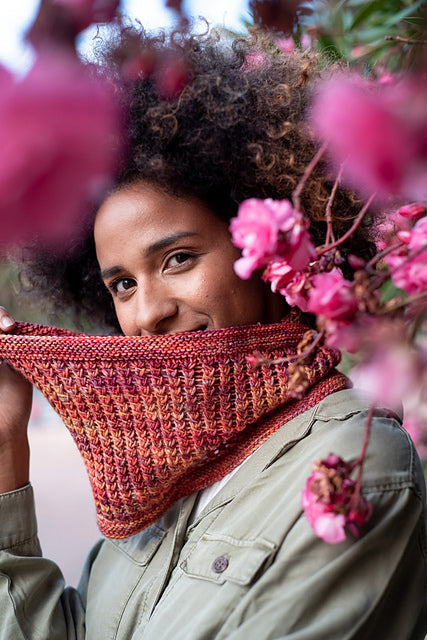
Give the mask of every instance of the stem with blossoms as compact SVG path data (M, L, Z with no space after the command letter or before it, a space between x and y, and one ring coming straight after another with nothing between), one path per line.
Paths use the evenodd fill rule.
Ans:
M345 539L346 531L358 536L360 528L370 517L372 508L363 496L362 483L364 463L372 426L375 406L392 407L408 398L410 402L409 419L414 415L415 397L420 405L419 412L427 414L427 349L418 338L423 329L423 318L427 308L427 176L414 183L414 190L423 194L420 200L405 204L405 195L391 199L400 204L382 216L373 213L371 204L384 202L385 184L368 176L366 181L371 193L347 231L335 238L333 209L340 183L352 181L357 173L365 171L365 165L388 166L390 157L379 148L380 160L373 162L367 158L362 168L354 165L353 147L339 150L345 133L337 127L338 118L336 112L329 126L317 123L321 144L292 195L292 201L248 200L241 204L237 218L232 220L231 229L234 243L242 249L242 257L236 264L236 272L244 278L249 278L256 269L264 269L263 279L271 283L272 290L282 294L290 306L316 315L318 331L308 350L311 354L321 342L358 355L359 363L350 373L357 387L366 388L377 400L369 408L362 449L356 462L346 461L333 454L315 462L303 494L303 507L315 532L328 542L335 543ZM309 232L310 223L301 206L301 196L315 168L327 151L334 156L339 169L326 206L325 217L327 225L324 244L315 247ZM363 88L343 77L341 87L326 87L325 92L332 91L327 100L317 97L313 118L324 118L330 104L337 104L343 92L344 114L349 113L358 100L368 109L363 112L367 118L374 107L371 97L372 87ZM346 245L368 216L373 220L371 227L377 246L376 254L367 261L362 255L346 254ZM419 101L420 86L413 80L407 86L398 85L388 103L390 87L376 89L384 98L383 111L376 121L377 128L382 118L387 123L386 108L403 110L398 100ZM416 114L423 113L416 134L418 139L427 126L427 109L421 109L421 102ZM291 363L296 366L307 356L307 350L303 350ZM412 161L420 163L417 176L427 164L423 156ZM358 141L363 145L368 135L352 137L354 146ZM344 261L353 278L345 278L342 268ZM400 179L402 186L407 179L402 172ZM384 144L389 140L389 132L385 131ZM422 98L427 100L427 93L423 89ZM356 480L351 476L357 468Z

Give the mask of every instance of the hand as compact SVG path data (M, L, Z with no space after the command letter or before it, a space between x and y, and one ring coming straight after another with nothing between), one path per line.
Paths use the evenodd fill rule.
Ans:
M0 362L0 493L17 489L28 483L29 477L29 448L27 434L27 428L32 406L32 386L21 374L17 372L4 361ZM0 306L0 331L7 332L13 330L15 323L12 317L4 308Z

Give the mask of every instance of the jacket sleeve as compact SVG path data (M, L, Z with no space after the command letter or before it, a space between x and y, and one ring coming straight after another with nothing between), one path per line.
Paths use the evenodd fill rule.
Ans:
M424 560L420 537L420 506L417 498L408 490L389 493L381 499L382 507L387 510L387 516L380 521L364 537L350 545L346 543L320 548L325 543L315 537L309 529L304 516L297 522L284 547L279 552L276 560L253 588L247 608L240 608L230 618L221 640L247 640L251 638L269 638L278 640L376 640L383 638L390 640L423 640L426 630L426 611L420 600L420 593L425 593ZM378 501L375 506L378 515Z
M85 636L85 604L79 590L72 588L65 588L64 579L60 570L53 562L42 557L41 550L37 536L37 528L32 487L28 485L21 489L0 495L0 640L83 640ZM82 586L87 578L82 577Z
M385 484L375 484L365 487L365 495L373 506L373 515L358 539L350 538L336 545L329 545L315 536L304 514L297 519L271 564L250 589L250 598L235 610L217 640L247 640L251 638L269 638L277 640L367 640L423 640L427 630L425 597L426 591L426 554L423 492L418 489L424 482L418 461L414 465L414 481L397 477Z

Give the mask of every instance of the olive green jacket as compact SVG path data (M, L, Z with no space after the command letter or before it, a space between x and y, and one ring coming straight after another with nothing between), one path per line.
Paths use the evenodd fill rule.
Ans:
M378 415L374 419L364 472L364 492L373 505L373 515L358 537L332 546L315 537L301 508L301 492L310 473L312 461L333 452L347 459L357 458L362 444L366 411L351 391L340 391L282 427L239 468L190 525L186 525L196 498L192 496L178 503L154 525L125 541L100 540L89 556L78 589L65 589L61 573L54 563L41 557L30 486L0 497L0 640L275 640L423 640L425 631L425 599L426 571L423 475L411 441L395 419Z

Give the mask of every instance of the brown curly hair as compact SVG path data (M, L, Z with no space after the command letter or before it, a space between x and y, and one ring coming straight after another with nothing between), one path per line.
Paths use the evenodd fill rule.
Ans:
M280 53L268 37L255 32L246 37L234 38L220 37L216 31L197 36L184 32L154 37L134 28L122 27L108 43L97 44L97 55L102 71L115 82L127 116L126 133L126 151L122 156L115 188L134 181L148 181L177 196L194 195L227 221L236 214L239 203L248 198L290 199L308 164L316 153L316 147L307 130L306 117L311 95L325 66L317 54L298 51L288 54ZM56 310L72 309L77 316L118 329L111 299L99 276L91 231L59 255L39 247L26 253L23 269L25 281L31 289L52 303ZM174 99L161 97L153 74L131 81L120 81L120 67L129 56L148 52L157 56L172 56L182 62L188 75L184 89ZM301 196L303 209L312 222L310 230L316 244L323 244L325 236L325 209L333 182L325 164L319 164L308 180ZM347 191L338 190L332 210L335 235L345 232L361 206ZM344 251L351 252L353 245L361 256L361 245L369 256L371 246L360 229L346 245Z

